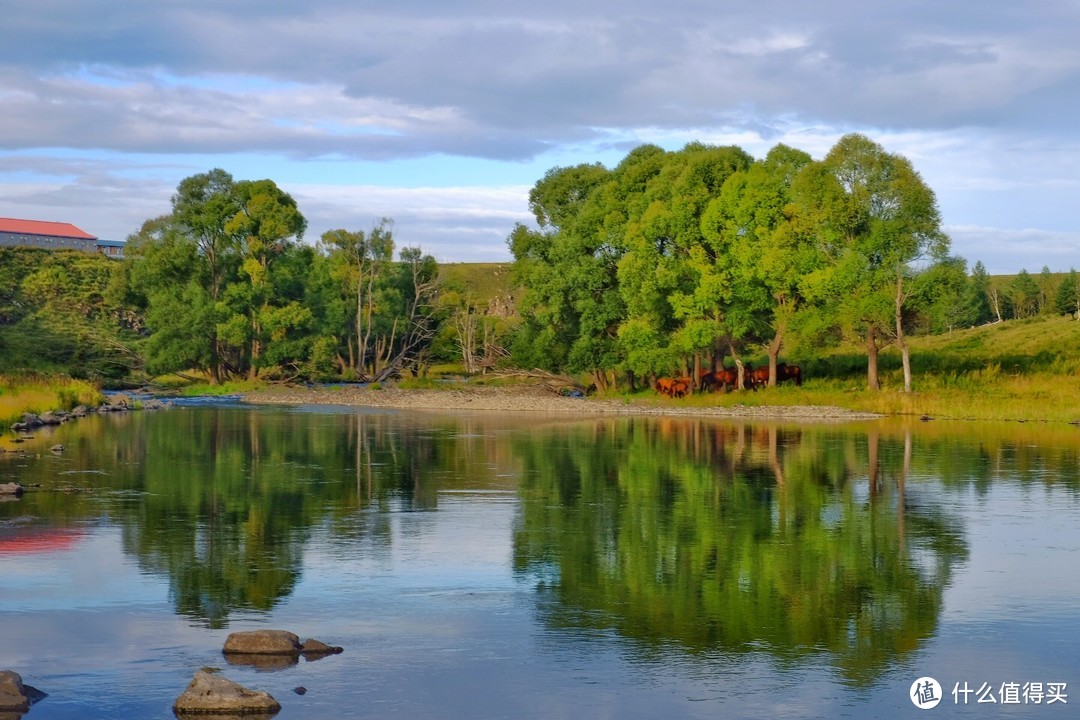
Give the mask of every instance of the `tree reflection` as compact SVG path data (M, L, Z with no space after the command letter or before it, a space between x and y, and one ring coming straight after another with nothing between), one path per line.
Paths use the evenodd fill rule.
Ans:
M537 579L547 622L556 627L614 629L649 653L674 644L692 653L764 650L782 661L813 653L827 653L845 678L864 684L934 633L951 570L967 553L957 529L943 516L904 497L904 477L911 463L910 441L897 449L874 434L862 436L778 427L756 427L673 420L650 422L631 420L552 432L551 436L520 438L516 447L525 465L520 516L514 539L516 569Z
M449 418L420 429L386 414L316 414L230 408L207 408L86 418L63 442L69 448L63 458L30 459L29 473L46 488L11 510L47 518L51 525L67 525L105 517L121 529L123 546L145 572L166 577L177 612L214 628L225 627L234 611L268 612L292 592L302 573L304 548L313 532L325 528L340 543L363 543L363 552L388 553L392 539L388 511L436 510L439 488L475 484L484 473L466 467L485 465L492 440L481 433L463 432L462 425ZM88 492L54 492L75 485Z

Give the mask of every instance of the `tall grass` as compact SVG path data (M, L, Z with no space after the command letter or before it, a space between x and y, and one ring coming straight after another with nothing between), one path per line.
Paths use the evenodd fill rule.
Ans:
M96 386L86 381L72 379L61 376L30 374L25 375L11 374L0 374L0 428L4 429L21 420L24 413L40 413L56 410L69 410L79 405L95 406L101 403L102 395Z

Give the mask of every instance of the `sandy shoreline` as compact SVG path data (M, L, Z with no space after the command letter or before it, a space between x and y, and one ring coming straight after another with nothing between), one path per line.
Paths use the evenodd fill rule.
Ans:
M650 405L602 399L564 397L541 385L477 386L441 390L383 388L374 390L363 387L276 387L245 394L242 401L254 404L331 405L444 412L453 411L467 411L586 416L592 415L669 416L822 421L873 419L881 416L831 406L697 407L673 405Z

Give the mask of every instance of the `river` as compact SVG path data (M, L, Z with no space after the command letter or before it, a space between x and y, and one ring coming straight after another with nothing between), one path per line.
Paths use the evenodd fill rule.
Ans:
M0 664L50 695L32 708L27 718L172 718L171 705L200 667L219 667L229 679L270 693L284 706L277 718L899 718L913 717L936 698L944 716L1066 718L1080 702L1080 430L1070 426L883 421L820 425L743 423L682 418L550 418L495 414L449 415L323 407L210 406L93 416L48 431L0 456L0 483L15 481L29 488L20 499L0 503ZM342 654L272 669L227 663L220 650L230 631L277 628L345 647Z

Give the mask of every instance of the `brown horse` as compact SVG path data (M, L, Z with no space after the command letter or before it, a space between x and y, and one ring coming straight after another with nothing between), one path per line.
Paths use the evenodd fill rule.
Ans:
M729 368L723 367L714 371L702 374L701 379L701 386L703 390L712 392L730 387L734 388L738 386L738 373L736 368ZM743 389L748 388L748 377L744 372L744 380Z
M767 386L769 378L769 371L768 367L763 367L753 368L748 366L746 373L747 375L749 384L754 388Z
M689 392L691 385L690 378L675 378L663 377L656 380L656 389L659 394L666 397L675 398L682 398Z
M796 365L791 365L784 363L777 364L777 384L789 380L793 380L797 386L801 386L802 380L802 374L800 366Z

